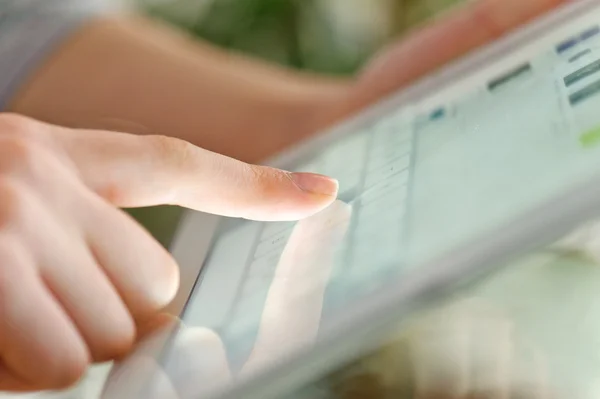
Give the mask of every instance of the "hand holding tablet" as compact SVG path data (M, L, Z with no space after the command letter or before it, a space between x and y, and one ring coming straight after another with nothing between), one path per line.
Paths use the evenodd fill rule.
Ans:
M353 93L340 114L344 115L358 111L401 88L411 84L415 81L435 72L449 63L478 49L522 26L534 19L559 7L570 0L479 0L465 3L413 32L404 39L385 48L367 66L359 78Z
M276 398L320 388L331 371L374 349L381 336L436 299L450 295L488 273L495 272L526 251L548 245L598 213L600 160L598 60L598 51L585 51L600 44L598 4L592 0L573 3L494 45L397 94L327 133L270 160L272 165L292 170L307 170L340 178L340 197L353 203L352 220L326 291L319 338L311 349L285 363L221 393L217 398ZM255 323L262 327L261 315L269 314L263 301L246 308L246 293L258 290L252 277L278 264L294 231L289 225L223 221L220 227L210 231L209 253L194 250L208 239L197 239L203 219L192 212L183 224L173 252L197 279L192 291L182 294L186 304L180 313L185 323L220 330L229 354L245 357L245 345L257 345L252 334ZM496 18L512 27L512 17L529 17L528 4L520 2L525 14L475 13ZM496 379L501 392L503 375L491 371L482 380ZM489 327L506 327L500 319ZM498 358L498 368L511 366ZM534 385L546 385L543 376ZM501 334L497 338L500 343L508 338ZM490 7L500 3L482 2ZM435 64L434 52L428 60Z
M335 203L333 219L339 221L320 235L319 230L328 211L319 213L333 203L339 189L335 180L306 172L290 173L267 167L253 166L211 153L176 139L159 136L142 137L101 131L80 131L53 126L12 115L0 115L0 188L2 195L0 230L4 237L0 249L6 305L1 321L2 341L0 390L58 389L77 381L89 363L117 357L128 351L136 336L136 328L170 302L178 286L178 271L174 261L145 231L116 208L172 204L219 215L265 221L288 221L316 215L295 226L281 255L262 315L259 334L244 374L253 372L280 355L272 349L290 345L291 350L315 342L323 298L314 294L324 292L337 244L351 227L349 210ZM518 1L485 0L423 31L372 65L360 78L349 101L341 103L336 117L354 112L387 93L490 40L558 4L561 0ZM200 328L188 338L212 357L223 373L206 379L215 382L230 379L219 336ZM391 192L404 195L406 187L378 180L377 173L391 180L406 168L403 161L371 167L375 177L368 193L373 201ZM251 237L267 252L275 240L261 236L257 230ZM401 207L372 205L370 213L378 209L395 210ZM387 218L392 222L404 215L399 213ZM246 255L241 247L228 250ZM370 220L363 212L359 221ZM370 159L382 160L379 153Z

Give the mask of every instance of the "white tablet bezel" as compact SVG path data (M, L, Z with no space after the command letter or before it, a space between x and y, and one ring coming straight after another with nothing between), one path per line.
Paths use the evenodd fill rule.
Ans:
M348 331L349 326L362 319L372 321L360 329L354 329L334 351L332 343L339 343L342 336L333 332L310 352L288 360L277 369L234 387L225 394L214 396L223 399L243 397L267 399L269 391L274 395L294 380L291 371L302 369L303 362L310 362L311 353L332 351L332 359L340 356L363 336L390 322L388 314L399 312L398 303L407 305L443 286L450 287L449 282L478 268L495 265L533 246L556 239L581 222L600 213L595 205L600 204L600 185L587 183L558 198L552 198L542 207L498 228L494 233L480 238L481 242L473 243L457 249L432 262L445 271L434 276L425 272L422 276L411 276L396 292L382 292L348 315L340 324L339 331ZM542 42L553 46L557 38L564 34L568 22L576 18L585 18L589 10L600 8L600 0L581 0L568 4L428 77L386 99L313 139L268 161L269 165L285 168L347 134L372 124L394 109L418 102L424 102L433 106L450 94L456 95L457 90L468 90L507 69L511 64L530 61L531 49L539 47ZM222 218L197 212L188 211L180 224L171 251L181 266L182 284L176 299L169 309L173 314L180 315L193 290ZM590 22L600 23L592 18L597 15L589 15ZM424 265L422 270L431 270L431 265ZM317 373L317 367L304 372ZM600 174L592 181L600 183ZM511 61L502 58L511 54ZM390 312L392 304L395 312Z

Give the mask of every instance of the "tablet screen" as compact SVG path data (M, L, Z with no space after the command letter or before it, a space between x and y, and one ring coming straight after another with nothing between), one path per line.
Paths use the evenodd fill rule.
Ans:
M291 340L298 346L318 336L319 331L367 295L385 289L424 262L511 219L551 197L600 172L600 21L590 16L561 31L559 40L547 41L497 64L485 79L476 77L429 99L398 107L369 125L348 133L289 168L298 171L323 173L340 179L340 200L320 214L299 223L270 223L228 221L216 240L182 318L187 325L210 327L222 337L233 369L242 369L262 340L284 349L290 333L304 334L305 339ZM301 312L308 312L310 316L297 318Z

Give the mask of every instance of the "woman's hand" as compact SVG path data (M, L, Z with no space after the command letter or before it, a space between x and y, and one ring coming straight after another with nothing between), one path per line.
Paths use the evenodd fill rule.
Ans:
M570 0L474 0L434 20L411 34L405 39L385 49L367 67L359 76L352 92L343 103L338 111L330 114L329 120L339 118L357 111L400 88L414 82L420 78L518 28L535 18L569 1Z
M318 212L333 202L337 193L337 183L326 177L308 174L293 174L269 168L250 165L200 149L178 139L155 136L139 136L101 131L80 131L53 126L15 115L0 114L0 327L0 390L56 389L68 386L78 380L90 362L115 358L128 351L136 337L136 327L169 303L178 288L178 268L171 256L138 225L117 207L130 207L172 204L223 215L265 220L295 220Z
M206 149L250 162L265 159L321 130L475 49L518 27L568 0L479 0L472 1L423 27L384 51L355 79L337 79L303 74L229 54L144 19L114 16L95 20L73 34L23 85L9 104L10 110L61 126L124 131L140 134L159 132L185 140Z

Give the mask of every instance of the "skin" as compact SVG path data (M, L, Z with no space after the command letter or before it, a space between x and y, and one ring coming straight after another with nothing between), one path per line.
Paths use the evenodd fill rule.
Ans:
M223 342L217 332L198 326L187 326L167 315L159 315L151 321L152 327L146 328L147 333L130 356L116 367L115 374L126 378L111 378L105 390L108 397L123 395L130 397L167 398L179 399L199 397L211 390L258 372L290 353L299 350L315 341L318 333L326 284L333 270L336 249L343 240L351 220L352 207L337 200L323 211L296 224L276 269L273 281L269 289L255 345L248 359L237 373L230 367ZM174 328L178 329L166 367L161 368L149 354L155 353L172 334ZM150 392L145 392L148 374L155 381ZM323 223L329 224L332 229L323 229Z
M405 39L384 49L356 78L345 80L302 74L223 52L159 25L139 18L123 16L96 20L79 31L51 56L15 97L9 108L13 111L51 123L74 128L113 130L145 134L164 134L182 139L203 148L249 162L259 162L276 152L308 137L400 88L409 84L561 4L567 0L481 0L471 2L418 29Z
M178 139L160 136L140 136L102 131L78 131L46 124L17 115L1 115L0 121L0 291L3 295L0 322L0 345L3 363L0 372L0 387L4 390L22 390L65 387L77 381L91 361L108 360L125 354L136 339L137 326L144 323L171 301L178 287L178 268L171 256L143 229L117 207L123 206L145 206L168 203L230 216L264 220L297 220L320 211L335 199L338 183L328 178L315 175L293 174L269 168L249 165L227 157L208 152Z
M116 16L97 19L73 34L30 78L9 106L13 114L0 114L0 357L0 390L30 390L63 388L77 381L90 363L115 358L127 353L139 335L139 327L169 303L178 286L178 272L174 260L153 239L117 208L171 204L223 215L262 220L295 220L313 215L334 202L338 183L323 176L289 173L246 163L255 163L337 121L560 4L560 0L482 0L455 11L413 33L406 40L387 49L354 79L345 81L300 74L221 52L138 17Z

